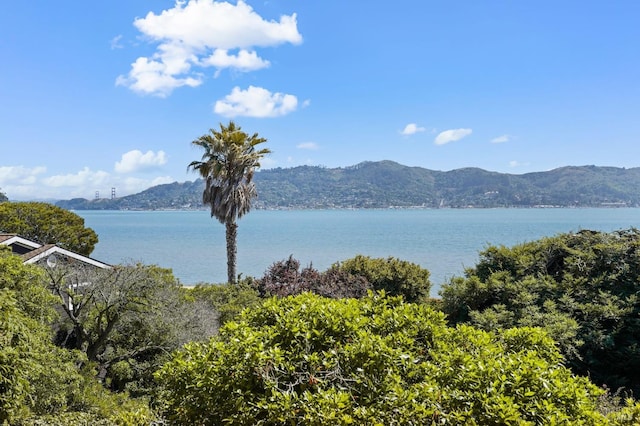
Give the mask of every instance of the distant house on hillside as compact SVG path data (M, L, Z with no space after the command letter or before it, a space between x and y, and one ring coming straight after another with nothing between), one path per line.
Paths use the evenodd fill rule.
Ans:
M0 234L0 245L4 245L9 246L14 254L21 256L24 264L36 264L53 268L59 264L72 267L91 267L103 269L110 269L111 265L99 261L62 248L54 244L41 244L21 237L16 234Z

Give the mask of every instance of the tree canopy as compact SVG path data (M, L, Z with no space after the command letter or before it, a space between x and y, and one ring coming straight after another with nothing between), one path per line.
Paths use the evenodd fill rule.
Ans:
M585 230L562 234L510 247L489 247L480 254L480 261L475 267L467 269L464 277L455 278L441 289L443 308L452 324L467 323L489 330L518 326L539 326L545 328L558 343L570 367L578 374L587 375L598 384L605 384L613 390L623 387L637 395L640 391L640 300L638 296L640 281L640 231L634 228L609 233Z
M237 220L250 211L252 200L257 197L257 193L253 177L256 168L260 168L260 161L263 156L271 152L268 148L258 149L258 145L265 143L266 139L259 137L257 133L250 135L242 131L232 120L227 126L220 124L220 130L210 129L210 133L201 136L191 143L204 150L200 161L193 161L187 167L197 172L206 180L202 198L203 203L210 207L211 216L219 220L226 228L228 282L236 283Z
M83 218L74 213L54 205L42 202L2 202L0 206L0 232L17 234L23 237L42 244L56 244L61 247L86 256L90 255L98 241L98 237L94 230L85 226Z
M78 351L63 349L52 344L51 324L56 318L55 305L56 299L47 288L48 280L44 271L36 265L26 265L6 247L0 247L0 423L15 425L76 425L83 424L108 425L117 424L148 425L154 417L146 403L130 400L124 395L115 395L108 392L97 382L84 354Z
M289 424L323 425L526 424L606 424L605 416L597 411L597 402L603 392L585 378L575 377L564 366L553 341L540 329L526 328L505 330L498 333L481 331L467 326L447 328L443 315L424 305L406 303L401 299L372 294L362 299L328 299L306 293L296 296L269 299L261 307L245 310L237 321L228 322L209 343L189 344L155 375L163 386L168 419L176 424L284 425Z
M57 297L61 318L56 325L56 343L65 348L82 351L90 362L94 362L99 376L111 389L119 391L127 390L136 395L144 394L152 381L152 373L165 360L166 355L186 342L206 339L216 332L213 309L207 309L203 305L188 301L182 287L169 270L152 265L134 264L124 264L105 269L54 266L46 266L50 288Z

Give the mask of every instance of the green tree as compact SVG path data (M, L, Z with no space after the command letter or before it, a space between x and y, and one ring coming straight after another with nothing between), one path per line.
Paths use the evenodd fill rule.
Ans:
M1 191L0 192L0 202L3 202L8 201L8 196L7 198L6 194Z
M134 264L130 265L117 265L108 269L82 268L78 265L46 267L51 290L56 295L62 317L56 328L56 343L62 347L82 351L90 362L95 363L99 376L113 390L128 390L136 394L147 392L152 382L152 372L163 362L166 355L188 341L206 339L215 333L213 310L199 309L198 305L187 300L182 287L170 270L151 265Z
M585 378L573 376L564 366L553 341L540 329L527 328L491 333L464 326L450 328L445 325L444 316L426 305L408 304L399 297L392 298L373 294L362 299L328 299L307 293L301 295L267 300L262 306L244 311L236 322L228 322L210 342L189 344L155 375L163 386L168 419L176 424L229 425L329 425L522 424L573 424L596 425L606 424L606 419L596 408L601 391ZM637 416L637 409L625 414Z
M467 323L489 330L519 326L539 326L545 328L557 342L574 373L589 376L595 383L604 384L613 390L623 387L637 395L640 390L640 302L638 295L640 280L640 231L633 228L609 233L584 230L579 232L562 234L510 247L492 246L480 253L480 260L475 267L467 269L464 277L455 278L441 289L443 308L452 324Z
M372 285L374 290L378 291L383 290L390 295L402 295L407 302L425 302L429 297L431 285L429 271L414 263L397 259L393 257L383 258L373 258L361 255L355 257L336 264L333 267L353 275L365 277Z
M203 192L203 203L210 206L211 216L219 220L226 228L227 265L228 283L236 283L237 225L237 220L250 211L252 200L258 195L253 178L255 169L260 167L260 159L271 151L267 148L257 149L258 145L265 143L266 139L259 137L257 133L250 135L242 131L232 120L227 127L220 123L220 130L210 129L210 133L201 136L191 143L205 150L200 161L194 161L189 164L188 168L199 173L205 179L205 188Z
M98 241L98 236L91 228L85 227L83 218L74 213L51 204L40 202L5 202L0 204L0 232L17 234L23 237L42 244L56 244L61 247L86 256L90 255Z
M106 391L95 379L94 371L90 368L78 369L78 365L88 366L86 357L81 352L59 348L52 344L51 322L56 316L55 307L56 299L47 289L48 278L40 266L26 265L6 247L0 247L0 424L23 425L67 425L92 424L110 425L115 424L148 425L154 418L146 403L132 400L125 395L116 396Z

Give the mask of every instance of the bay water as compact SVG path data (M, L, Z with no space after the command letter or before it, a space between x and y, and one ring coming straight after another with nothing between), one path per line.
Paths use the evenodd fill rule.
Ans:
M246 276L261 277L270 265L292 255L304 266L311 265L322 272L334 263L360 254L375 257L393 257L417 263L431 272L432 296L437 296L440 286L454 276L462 275L465 267L474 266L478 259L478 253L489 245L513 245L561 233L588 229L606 232L640 226L640 208L594 208L590 209L534 208L528 209L391 209L369 210L254 210L238 221L238 272ZM226 282L226 254L225 227L209 215L208 211L76 211L99 236L99 241L91 257L112 264L134 261L169 268L184 285Z

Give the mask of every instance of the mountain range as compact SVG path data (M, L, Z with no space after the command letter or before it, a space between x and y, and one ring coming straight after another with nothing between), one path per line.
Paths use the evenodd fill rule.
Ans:
M253 206L258 209L387 208L397 207L448 208L540 207L544 206L567 207L600 207L607 206L640 207L640 168L625 168L590 166L571 166L558 168L550 171L529 173L520 175L492 172L477 168L465 168L448 171L436 171L423 168L406 166L390 161L366 162L343 168L329 168L318 166L305 166L260 170L254 176L258 194ZM202 204L203 180L158 185L138 193L118 198L89 200L80 198L56 202L59 207L80 210L104 210L194 209L205 208Z

